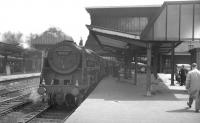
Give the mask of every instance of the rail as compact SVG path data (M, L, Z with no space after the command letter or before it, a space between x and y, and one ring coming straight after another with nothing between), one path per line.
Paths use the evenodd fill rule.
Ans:
M64 123L67 119L75 110L74 108L74 110L60 109L55 109L57 110L53 109L50 108L44 111L39 115L33 119L28 122L29 123L44 123L42 122L47 123L47 122L50 123Z
M32 92L39 87L40 73L33 73L29 74L12 75L4 76L0 76L0 116L3 116L7 114L13 110L13 109L25 104L29 102L31 102L29 98L29 97L31 93Z
M31 101L26 98L30 95L28 94L23 94L25 95L21 95L10 99L3 102L1 102L0 107L0 116L3 116L7 114L13 110L15 109L13 108L15 108L30 102Z
M22 117L18 119L17 123L27 123L31 121L36 117L49 108L49 105L45 103L40 103L38 104L34 104L24 107L17 112L19 112L23 114L23 112L27 112L22 116L20 116Z

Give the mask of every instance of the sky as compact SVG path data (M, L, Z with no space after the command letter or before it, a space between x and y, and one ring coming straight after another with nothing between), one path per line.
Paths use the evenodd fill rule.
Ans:
M165 0L0 0L0 36L5 32L11 31L12 32L19 32L23 33L23 39L25 40L27 36L31 33L36 34L40 34L46 30L50 27L56 27L60 29L68 35L72 36L75 41L79 42L81 36L85 44L85 42L89 33L85 25L90 23L90 17L84 8L88 7L111 6L126 6L149 5L162 5ZM170 0L168 1L174 1Z

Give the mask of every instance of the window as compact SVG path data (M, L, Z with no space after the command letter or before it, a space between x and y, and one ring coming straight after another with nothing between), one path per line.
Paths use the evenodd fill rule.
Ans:
M64 80L64 85L69 85L71 82L71 80Z
M54 85L59 85L59 80L58 79L54 79L53 82Z

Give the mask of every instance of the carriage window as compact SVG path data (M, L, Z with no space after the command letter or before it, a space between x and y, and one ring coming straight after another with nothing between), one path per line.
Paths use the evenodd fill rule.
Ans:
M59 85L59 80L58 79L54 79L53 84L55 85Z
M87 67L95 67L95 62L91 60L88 60L87 63Z
M71 81L69 80L64 80L64 85L67 85L71 83Z

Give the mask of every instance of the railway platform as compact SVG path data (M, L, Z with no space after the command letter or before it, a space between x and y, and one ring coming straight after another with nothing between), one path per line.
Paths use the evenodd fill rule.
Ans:
M176 84L175 86L170 86L170 74L159 74L160 79L156 80L152 80L154 84L152 86L152 96L149 97L145 96L145 83L146 81L145 74L138 74L138 82L136 86L133 84L133 79L127 80L123 80L118 81L117 78L109 77L105 78L100 82L96 88L88 97L64 123L190 123L200 123L200 113L195 113L194 110L194 104L191 109L188 109L186 103L188 98L187 93L184 86L180 86Z
M9 75L0 75L0 82L5 81L7 81L17 79L21 79L31 77L36 77L40 76L40 73L21 73L23 74Z

